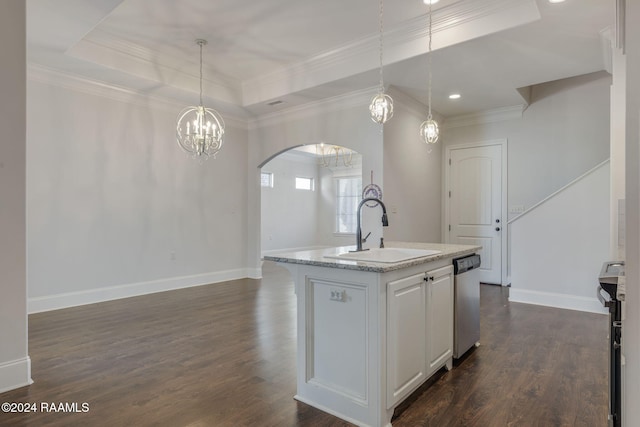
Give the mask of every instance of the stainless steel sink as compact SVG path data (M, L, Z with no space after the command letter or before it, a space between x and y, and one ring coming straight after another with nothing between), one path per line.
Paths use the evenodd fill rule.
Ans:
M347 252L334 255L325 255L324 258L340 259L356 261L383 263L393 263L440 254L443 251L420 249L398 248L374 248L369 250L357 252Z

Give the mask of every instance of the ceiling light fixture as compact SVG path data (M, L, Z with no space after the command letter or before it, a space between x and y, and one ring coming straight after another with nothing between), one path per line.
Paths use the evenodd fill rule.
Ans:
M457 93L454 93L449 95L449 99L455 100L456 99L460 99L461 97L461 95Z
M432 74L431 64L432 62L432 7L429 3L429 11L428 16L429 16L428 39L428 111L427 120L421 124L419 132L422 139L426 144L434 144L438 141L439 135L439 130L437 122L433 119L431 109Z
M550 1L548 2L552 4L561 3L565 1L566 0L547 0Z
M438 2L440 0L423 0L423 3L426 5L432 5Z
M199 106L191 106L187 107L180 112L178 116L176 128L176 134L178 145L185 151L190 154L195 158L207 159L211 157L215 158L222 146L225 126L222 117L216 110L204 107L203 102L203 96L202 83L203 79L202 64L202 50L207 41L203 39L198 39L194 42L200 46L200 102Z
M382 124L386 123L393 115L393 100L389 95L384 93L383 70L383 13L384 9L383 4L383 0L379 0L379 61L380 65L379 69L380 79L380 92L372 98L370 104L369 108L372 120L377 123Z
M353 151L349 149L340 146L334 145L329 148L325 147L324 143L316 144L316 154L319 158L319 165L323 167L331 167L332 160L335 156L335 162L333 166L338 167L341 162L346 167L351 167L353 163ZM342 157L342 162L339 161Z

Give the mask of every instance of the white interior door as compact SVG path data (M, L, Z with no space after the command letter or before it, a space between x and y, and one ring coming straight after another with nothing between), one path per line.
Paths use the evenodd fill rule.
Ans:
M449 212L448 243L482 245L481 256L480 281L484 283L502 284L502 236L503 230L502 205L502 180L502 145L489 145L475 147L450 149L449 186Z

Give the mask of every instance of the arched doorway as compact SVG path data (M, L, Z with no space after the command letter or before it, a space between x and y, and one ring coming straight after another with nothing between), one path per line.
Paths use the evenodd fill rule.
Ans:
M354 243L355 210L362 190L362 154L345 147L323 143L295 147L279 152L260 165L261 204L260 227L260 242L261 254L277 252L310 249L322 247L350 245Z

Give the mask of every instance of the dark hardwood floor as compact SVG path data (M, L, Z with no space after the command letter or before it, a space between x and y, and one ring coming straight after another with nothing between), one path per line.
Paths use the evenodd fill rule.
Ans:
M60 403L89 403L89 412L12 414L0 413L0 426L317 426L345 426L349 424L295 400L295 301L292 283L286 270L271 263L265 263L263 280L241 280L78 307L29 316L29 350L35 384L0 395L0 402ZM481 346L468 354L449 372L441 371L396 411L393 426L606 426L607 402L607 320L606 316L507 302L508 288L483 285L481 299Z

